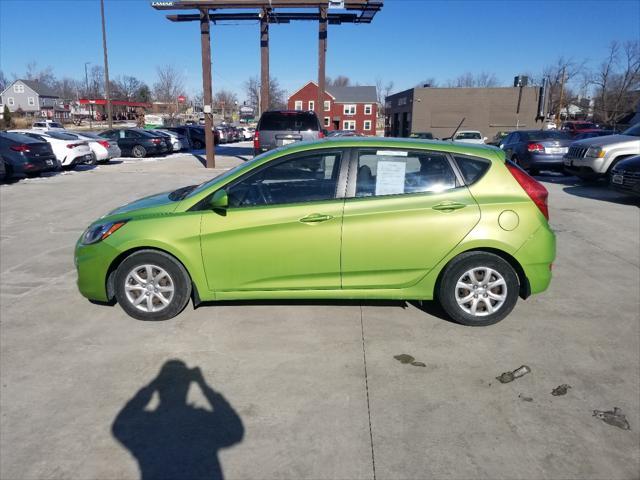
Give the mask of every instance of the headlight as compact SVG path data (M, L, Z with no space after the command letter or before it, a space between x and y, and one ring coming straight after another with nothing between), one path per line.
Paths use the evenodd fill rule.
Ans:
M96 225L88 228L84 234L82 238L82 244L86 245L93 244L105 239L116 231L124 225L125 225L126 221L121 221L117 222L110 222Z
M605 152L604 151L601 147L589 147L586 154L587 157L597 158L601 158L604 157Z

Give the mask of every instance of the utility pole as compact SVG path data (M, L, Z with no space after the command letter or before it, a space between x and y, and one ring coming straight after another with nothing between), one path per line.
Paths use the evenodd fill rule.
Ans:
M326 60L327 42L327 7L319 7L319 27L318 60L318 93L317 102L315 110L323 128L325 128L324 119L324 107L325 85L326 76L325 73Z
M89 90L88 76L87 69L87 65L92 63L90 62L85 62L84 66L85 70L85 80L86 88L87 100L89 100L89 95L90 97ZM90 125L90 129L92 129L93 112L92 105L89 103L88 105L90 113L89 120Z
M203 109L205 121L205 137L206 159L206 168L215 168L215 160L213 126L212 95L212 75L210 33L210 18L208 9L202 8L200 12L201 48L201 55L203 79L203 92L204 102Z
M108 126L110 129L113 127L112 118L112 107L110 95L109 80L108 59L106 37L105 17L104 10L104 0L100 0L101 14L102 25L103 43L104 62L105 78L105 90L107 113L108 122Z
M267 112L270 103L269 92L270 73L269 70L269 18L270 10L265 7L262 11L260 19L260 38L261 60L260 102L260 109L261 113Z
M564 95L565 73L565 68L567 67L563 67L562 70L561 78L560 93L558 109L557 118L557 125L559 128L562 118L561 120L561 115L563 99Z

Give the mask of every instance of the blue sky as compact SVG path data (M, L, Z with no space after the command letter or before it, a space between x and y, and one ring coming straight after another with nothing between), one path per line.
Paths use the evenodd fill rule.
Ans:
M393 81L397 90L409 88L425 78L434 77L441 83L467 71L493 73L507 86L515 74L525 71L537 73L561 55L597 65L606 54L607 45L613 40L640 39L640 0L521 0L453 1L430 0L386 0L383 9L370 25L329 26L327 72L329 76L345 75L362 84L374 84L377 77ZM101 32L98 0L0 0L0 69L10 78L23 73L28 62L36 61L40 67L51 66L58 77L84 78L84 61L102 65ZM105 0L111 77L133 75L153 85L157 65L172 64L184 74L188 95L201 90L199 30L197 23L174 24L165 19L165 13L152 9L148 0ZM214 90L229 89L244 97L243 81L259 72L258 24L212 25L213 78ZM297 22L291 24L271 27L271 72L290 94L317 74L317 23Z

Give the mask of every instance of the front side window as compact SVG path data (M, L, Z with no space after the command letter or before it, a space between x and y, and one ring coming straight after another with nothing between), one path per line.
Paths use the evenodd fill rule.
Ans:
M363 197L446 191L456 187L456 178L447 158L443 153L427 151L421 151L370 149L359 151L356 187L356 197Z
M341 152L320 152L303 154L266 167L261 169L228 188L229 206L233 208L298 203L331 200L335 198L341 156Z
M294 109L300 111L302 111L303 107L303 102L301 101L295 101L295 105Z
M354 104L345 104L344 106L344 110L343 110L345 115L355 115L356 113L356 105Z

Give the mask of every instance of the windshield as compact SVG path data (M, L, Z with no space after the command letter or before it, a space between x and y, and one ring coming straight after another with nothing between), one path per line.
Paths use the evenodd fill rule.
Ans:
M47 132L47 135L55 139L64 140L75 140L79 138L75 135L65 133L55 132Z
M479 132L461 132L456 135L456 139L481 139L481 136Z
M50 127L55 128L64 128L60 123L52 122L49 125Z
M640 137L640 123L638 123L621 133L624 135L636 136Z
M547 130L545 131L528 132L528 139L533 141L548 140L556 140L569 139L571 138L569 134L565 132L554 130Z

